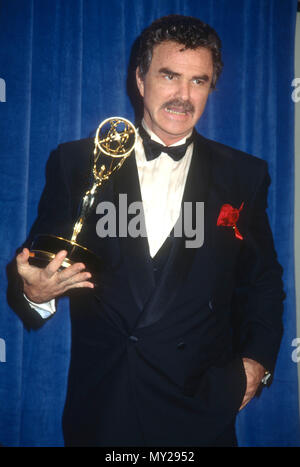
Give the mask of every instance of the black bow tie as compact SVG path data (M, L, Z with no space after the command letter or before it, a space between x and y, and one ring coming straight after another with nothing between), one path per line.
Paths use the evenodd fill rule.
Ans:
M147 161L153 160L159 156L163 152L168 154L174 161L178 161L185 155L187 147L191 144L194 138L194 131L192 134L186 141L184 144L176 146L165 146L151 139L150 135L146 131L141 124L139 127L139 133L143 141L144 148Z

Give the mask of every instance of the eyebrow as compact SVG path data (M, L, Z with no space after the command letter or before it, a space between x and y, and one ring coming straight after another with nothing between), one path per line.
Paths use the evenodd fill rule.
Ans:
M164 67L159 69L159 73L168 75L179 76L177 77L181 76L181 74L177 72L175 72L167 68Z
M167 68L163 67L164 68L160 68L159 71L160 74L172 75L176 77L179 77L183 74L176 72L175 72ZM210 78L209 77L207 74L202 74L204 75L194 76L193 75L192 80L198 79L202 80L206 82L208 82Z

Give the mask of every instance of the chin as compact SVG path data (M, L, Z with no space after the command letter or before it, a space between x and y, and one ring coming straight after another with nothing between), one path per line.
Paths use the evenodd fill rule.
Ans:
M183 135L188 133L192 130L194 126L194 122L190 121L192 120L187 121L183 121L175 118L173 119L169 119L166 121L162 122L161 128L165 131L171 135L177 136Z
M166 133L175 137L183 137L191 131L193 127L189 126L185 126L179 125L174 123L174 124L169 125L171 124L164 126L166 127L162 127Z

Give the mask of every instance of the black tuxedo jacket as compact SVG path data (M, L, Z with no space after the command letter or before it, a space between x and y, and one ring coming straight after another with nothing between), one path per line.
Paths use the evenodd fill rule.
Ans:
M282 270L277 261L266 212L268 183L267 164L261 160L197 135L182 202L204 202L204 244L199 248L186 248L186 238L172 238L159 277L155 273L146 238L99 238L95 230L99 216L93 211L77 240L98 254L103 262L103 269L94 278L99 285L96 289L70 293L72 329L72 347L68 391L63 421L66 444L117 446L131 445L168 446L207 446L216 444L216 440L233 424L245 392L246 380L241 357L252 358L273 371L282 333L281 321L283 294L281 278ZM33 227L30 238L37 233L55 233L69 239L82 195L90 185L92 139L62 144L50 157L47 170L47 183L41 200L38 218ZM127 194L128 203L142 201L135 158L133 153L120 170L100 189L97 201L111 201L118 207L119 194ZM237 225L244 240L236 238L232 227L217 226L217 219L222 205L228 203L237 209L244 202Z

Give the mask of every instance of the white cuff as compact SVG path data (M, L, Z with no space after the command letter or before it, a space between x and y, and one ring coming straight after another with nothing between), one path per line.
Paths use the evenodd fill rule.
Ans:
M50 300L49 302L41 303L38 304L33 302L29 300L25 294L23 294L25 298L31 307L32 308L39 313L42 318L45 319L47 318L56 312L56 308L55 299Z

